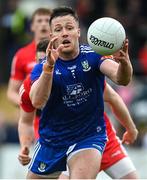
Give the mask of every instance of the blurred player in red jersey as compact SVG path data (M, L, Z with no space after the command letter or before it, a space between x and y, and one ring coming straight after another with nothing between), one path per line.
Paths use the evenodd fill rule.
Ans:
M18 50L15 55L12 62L11 72L11 76L9 81L7 95L9 99L10 100L16 105L20 104L19 103L19 93L18 95L19 89L23 81L29 73L30 73L36 62L36 46L42 38L43 39L49 38L50 34L49 25L49 20L51 13L52 12L48 9L44 8L39 8L33 13L32 17L31 26L31 30L34 34L34 38L32 42L29 44Z
M30 75L28 75L24 81L20 89L20 93L22 93L23 99L27 99L26 100L23 104L22 100L20 103L22 106L25 112L29 112L28 113L34 111L34 107L33 107L31 102L29 98L28 99L28 95L29 94L25 93L30 91L31 83L30 79ZM49 41L50 40L42 40L37 44L36 51L36 62L39 62L39 60L44 58L46 55L46 49L48 45ZM37 117L36 115L34 122L33 120L34 132L35 139L38 139L39 135L38 132L39 120L40 116L39 113L40 115L40 110L35 110L37 111L33 112L35 114L33 115L34 117L37 113L38 115ZM25 88L26 92L24 90Z
M128 155L123 147L121 142L120 140L116 135L116 133L108 117L105 112L104 118L105 116L106 125L108 140L103 156L101 164L101 170L104 170L110 177L114 178L137 179L138 177L136 170ZM19 160L22 165L25 165L29 163L31 159L29 155L29 149L32 143L33 139L33 134L32 120L35 114L35 109L32 104L29 97L29 93L31 84L30 77L28 77L24 82L22 87L20 91L21 102L20 107L21 105L21 110L19 122L19 136L20 140L21 148L19 156ZM137 137L138 132L124 103L118 94L107 84L104 93L104 100L111 106L114 113L116 115L120 122L126 130L125 135L124 133L123 138L122 142L129 144L133 143ZM69 175L67 170L60 175L60 179L68 179Z

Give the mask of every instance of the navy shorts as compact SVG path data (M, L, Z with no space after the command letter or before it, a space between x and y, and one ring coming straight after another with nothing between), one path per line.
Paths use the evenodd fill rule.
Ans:
M36 144L33 157L30 163L29 170L36 174L43 175L47 175L56 172L61 171L65 171L66 169L67 160L77 152L87 149L96 149L102 154L104 150L107 138L104 136L100 136L96 135L98 136L93 136L83 140L68 147L61 148L49 146L49 145L42 144L38 141Z

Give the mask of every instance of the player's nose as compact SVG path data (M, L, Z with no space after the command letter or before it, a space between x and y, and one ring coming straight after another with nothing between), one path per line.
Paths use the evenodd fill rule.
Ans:
M63 28L62 32L62 36L66 37L64 36L66 36L67 38L68 34L67 30Z

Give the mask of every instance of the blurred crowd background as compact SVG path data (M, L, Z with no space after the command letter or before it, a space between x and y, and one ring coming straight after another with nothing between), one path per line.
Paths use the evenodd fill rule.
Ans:
M82 43L86 43L86 33L89 26L95 19L106 16L112 17L117 19L124 25L129 42L129 52L134 71L133 81L126 87L121 87L115 86L111 81L110 83L121 96L127 105L139 131L139 135L137 141L130 148L145 149L147 152L147 1L145 0L67 0L69 1L61 0L0 0L0 143L1 147L9 143L18 143L17 123L19 114L19 109L15 107L7 100L6 93L8 81L10 75L10 71L12 59L15 53L18 49L32 40L32 35L30 31L30 18L33 11L39 7L46 7L53 8L62 5L67 5L76 9L80 19L82 35L81 40ZM115 120L114 124L120 137L121 137L124 130ZM111 117L113 115L109 113ZM114 117L112 117L113 121Z

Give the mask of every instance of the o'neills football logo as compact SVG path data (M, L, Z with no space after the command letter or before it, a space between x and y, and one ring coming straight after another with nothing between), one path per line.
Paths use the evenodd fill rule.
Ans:
M99 39L96 37L92 35L90 37L91 44L92 43L95 45L105 47L109 49L113 49L114 45L114 43L110 43Z
M45 172L46 164L42 162L41 162L38 168L39 171L41 172Z

